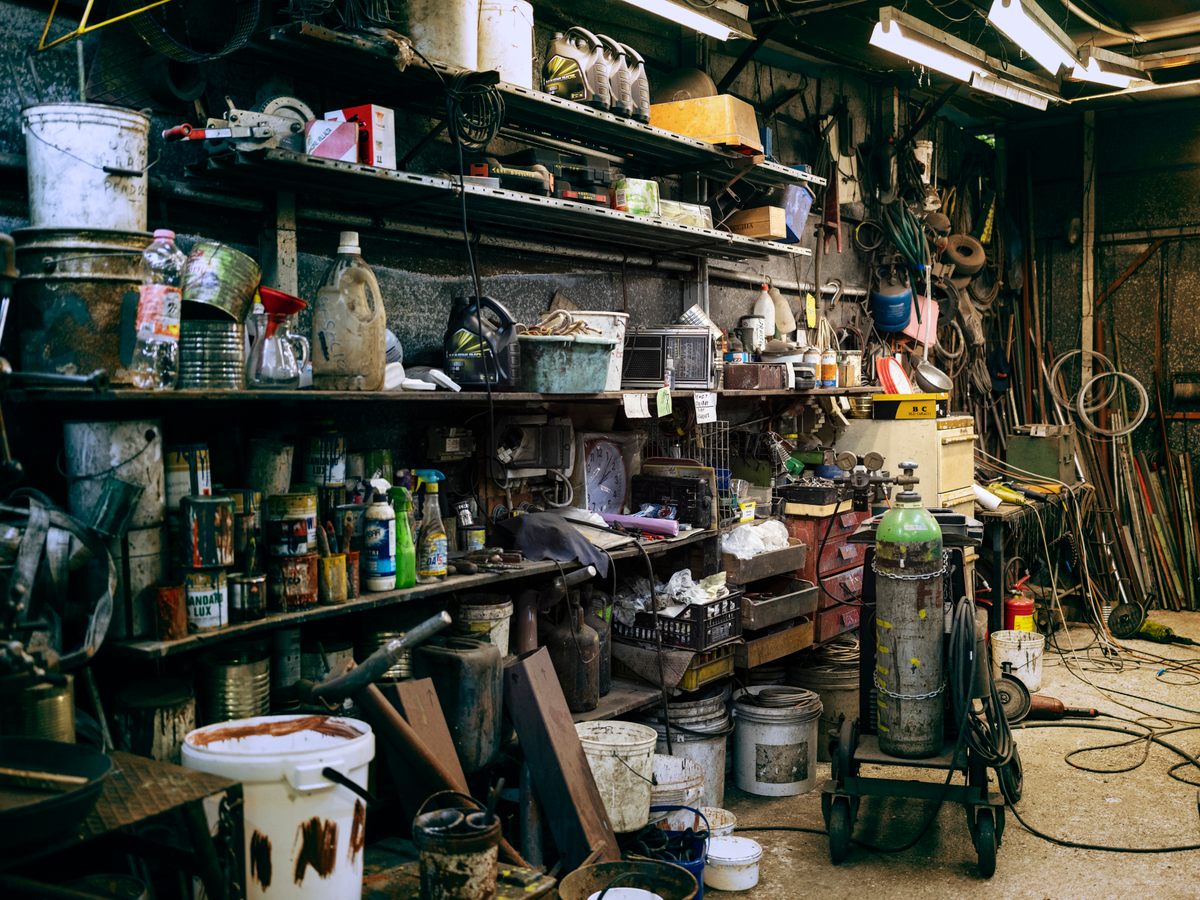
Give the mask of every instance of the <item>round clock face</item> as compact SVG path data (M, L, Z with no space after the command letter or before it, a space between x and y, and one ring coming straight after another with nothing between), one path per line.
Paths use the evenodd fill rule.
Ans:
M585 484L587 509L593 512L619 514L622 510L626 489L626 475L620 446L615 442L604 438L588 442L585 457Z

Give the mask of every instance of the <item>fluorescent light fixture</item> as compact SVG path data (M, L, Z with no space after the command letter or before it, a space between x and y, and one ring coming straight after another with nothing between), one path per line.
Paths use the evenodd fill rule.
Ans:
M1044 111L1047 107L1050 100L1056 100L1060 98L1015 83L1006 79L994 77L976 77L971 78L970 88L988 93L994 96Z
M977 58L982 52L890 7L880 10L880 20L875 26L869 41L871 45L961 81L969 81L974 77L987 77L987 73ZM961 48L953 45L962 44Z
M675 2L671 0L625 0L626 3L642 10L721 41L727 41L733 37L754 38L748 31L729 26L687 4L686 0Z
M1081 48L1080 61L1072 70L1069 77L1078 81L1087 81L1123 89L1129 88L1134 82L1147 83L1151 80L1139 61L1098 47L1086 46Z
M988 15L988 20L1053 76L1057 76L1062 69L1074 69L1078 64L1078 48L1060 27L1032 0L993 0Z

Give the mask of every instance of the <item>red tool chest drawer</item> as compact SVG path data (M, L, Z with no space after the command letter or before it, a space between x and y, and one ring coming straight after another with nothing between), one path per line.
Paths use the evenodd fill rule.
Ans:
M843 633L857 629L861 615L861 607L857 605L845 605L837 602L821 591L820 609L816 617L814 632L814 642L821 642L831 639ZM863 568L859 567L824 580L824 587L835 599L856 602L861 601Z
M825 609L840 606L830 595L838 600L858 603L861 599L864 567L860 566L833 576L826 576L823 581L822 586L825 590L819 590L818 609Z
M815 583L818 566L822 577L842 572L862 564L867 544L847 544L847 539L870 514L866 512L847 511L834 516L832 525L827 518L797 517L787 517L785 521L789 535L804 542L810 548L804 564L797 576ZM829 535L822 550L818 552L828 527Z

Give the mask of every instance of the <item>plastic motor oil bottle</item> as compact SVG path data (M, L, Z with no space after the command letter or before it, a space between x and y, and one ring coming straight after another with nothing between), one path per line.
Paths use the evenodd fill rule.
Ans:
M604 60L608 70L611 108L612 112L625 117L633 117L633 107L630 72L627 63L626 53L622 44L607 35L597 34L596 37L600 40L603 51Z
M418 583L432 583L446 578L448 573L448 538L441 518L438 484L445 476L440 471L428 469L417 470L418 477L425 485L425 503L417 540L417 568L416 579Z
M486 296L481 299L458 297L454 298L444 339L445 372L461 386L481 387L490 382L495 387L509 387L517 384L519 365L519 345L514 318L503 305L493 298Z
M632 108L632 116L639 121L648 123L650 118L650 91L644 58L635 50L629 46L623 44L627 71L629 76Z
M547 93L607 110L612 106L608 70L600 38L586 29L576 26L564 33L556 32L547 50L543 74L545 89Z

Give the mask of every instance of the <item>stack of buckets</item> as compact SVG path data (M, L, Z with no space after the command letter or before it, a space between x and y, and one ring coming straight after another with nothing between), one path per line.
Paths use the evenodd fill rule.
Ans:
M667 731L660 712L646 718L644 722L655 730L657 738L655 748L657 753L688 759L697 763L703 773L703 781L699 799L699 805L720 807L723 801L726 771L726 738L733 730L733 722L728 709L729 687L727 683L668 704L671 746L668 752Z

